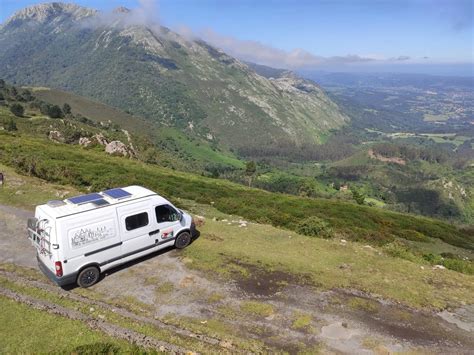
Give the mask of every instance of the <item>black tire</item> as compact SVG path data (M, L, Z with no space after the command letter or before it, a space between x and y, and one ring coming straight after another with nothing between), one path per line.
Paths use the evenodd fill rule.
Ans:
M87 267L80 272L77 278L77 282L78 286L83 288L87 288L93 285L98 281L100 276L100 272L98 268L94 266L89 266L91 267Z
M178 249L183 249L188 246L191 242L192 238L190 233L188 232L181 232L177 237L175 241L175 247Z

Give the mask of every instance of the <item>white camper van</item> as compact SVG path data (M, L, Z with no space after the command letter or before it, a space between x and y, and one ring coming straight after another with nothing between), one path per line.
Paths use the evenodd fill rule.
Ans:
M191 216L173 206L169 201L150 190L139 186L130 186L75 197L64 200L55 200L36 207L35 217L28 220L28 236L37 250L37 257L40 269L52 280L61 286L76 283L82 287L88 287L98 282L101 272L126 262L167 247L174 246L181 249L189 245L196 230Z

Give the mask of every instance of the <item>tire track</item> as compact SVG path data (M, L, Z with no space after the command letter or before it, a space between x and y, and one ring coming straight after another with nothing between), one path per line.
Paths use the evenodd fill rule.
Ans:
M93 330L99 330L112 337L122 339L135 344L141 347L154 349L163 352L175 354L195 354L195 352L139 333L132 330L84 315L83 313L60 306L53 303L41 300L28 296L20 294L11 290L0 287L0 294L19 303L25 304L33 308L53 314L68 318L74 320L78 320L83 322Z

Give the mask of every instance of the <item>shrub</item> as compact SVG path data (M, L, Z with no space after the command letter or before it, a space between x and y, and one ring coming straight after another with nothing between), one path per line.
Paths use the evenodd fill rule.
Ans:
M430 263L434 265L437 264L442 264L443 260L443 259L440 255L436 255L431 253L427 254L425 254L423 255L423 259L424 259Z
M353 198L356 202L357 204L362 205L364 204L365 199L365 195L354 188L351 190Z
M10 132L18 130L15 122L12 117L9 120L4 123L5 129Z
M24 113L24 109L22 105L17 103L10 105L10 110L14 115L18 117L22 117Z
M430 239L423 234L423 233L413 230L403 230L399 232L401 233L397 233L398 236L405 239L413 241L426 242L430 242Z
M452 270L466 274L474 275L474 264L470 261L468 260L454 259L447 258L443 260L442 265L451 270Z
M301 234L313 237L326 238L330 238L333 236L333 232L328 223L320 218L315 216L312 216L307 218L300 222L297 226L297 232Z
M60 107L56 105L52 105L45 103L41 103L40 106L40 112L45 115L49 116L51 118L59 118L63 117L63 113Z
M404 244L398 241L394 241L394 242L389 243L384 246L383 249L385 253L393 257L396 257L414 262L418 262L421 261L419 257L415 256Z
M64 103L62 110L64 113L64 114L68 115L66 114L71 114L71 107L68 103Z
M48 114L51 118L59 118L63 117L63 113L60 107L56 105L53 105L49 107Z

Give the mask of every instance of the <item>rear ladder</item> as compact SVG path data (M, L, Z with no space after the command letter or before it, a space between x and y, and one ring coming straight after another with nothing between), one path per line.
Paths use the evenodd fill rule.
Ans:
M48 225L49 221L45 219L38 220L37 218L28 218L28 225L27 229L28 233L28 237L33 245L37 249L40 254L52 256L51 247L51 226Z

